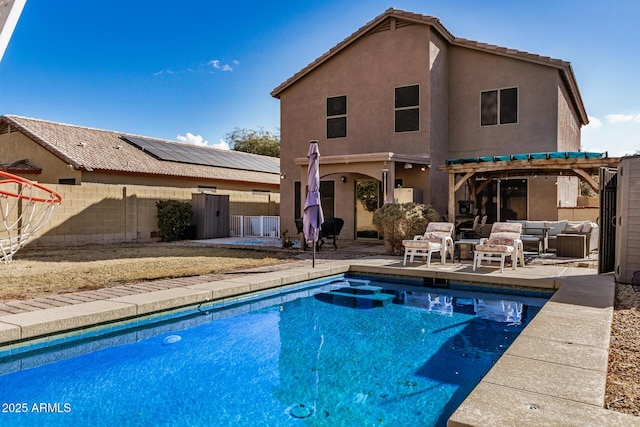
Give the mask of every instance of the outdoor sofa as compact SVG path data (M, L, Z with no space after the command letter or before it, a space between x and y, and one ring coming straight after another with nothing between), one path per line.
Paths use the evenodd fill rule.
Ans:
M598 225L590 221L570 221L566 220L550 221L511 220L510 220L506 222L516 222L522 224L523 229L522 234L523 240L527 240L527 237L538 237L545 252L549 250L556 250L557 246L557 239L559 234L580 234L586 236L586 249L587 253L598 249ZM544 228L546 228L547 236L546 241L544 238Z

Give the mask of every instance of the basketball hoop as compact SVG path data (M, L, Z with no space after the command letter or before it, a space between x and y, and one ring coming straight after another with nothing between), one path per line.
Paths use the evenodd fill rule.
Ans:
M0 170L0 262L10 263L14 254L27 243L48 223L57 207L61 204L62 198L58 193L32 181Z

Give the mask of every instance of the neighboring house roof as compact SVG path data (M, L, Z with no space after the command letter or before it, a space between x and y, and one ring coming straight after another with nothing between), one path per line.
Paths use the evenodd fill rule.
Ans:
M41 168L38 167L31 164L25 159L20 160L7 163L0 163L0 171L3 171L11 173L41 173Z
M180 177L185 178L210 179L229 181L251 182L280 185L279 159L270 157L192 145L120 132L84 127L10 115L5 115L0 118L0 133L18 131L24 134L74 168L80 170ZM185 152L197 155L194 160L179 156L167 157L162 152L178 154ZM208 158L207 162L197 160ZM221 159L217 164L214 159ZM155 149L148 150L149 145Z
M551 67L558 69L582 124L588 124L588 118L572 68L569 62L513 49L483 43L453 36L441 23L438 18L390 8L355 32L277 87L270 93L274 97L279 98L282 92L343 50L361 37L371 32L377 31L388 25L388 20L395 17L400 23L409 24L421 24L431 26L451 45L467 48ZM396 24L397 28L402 24Z

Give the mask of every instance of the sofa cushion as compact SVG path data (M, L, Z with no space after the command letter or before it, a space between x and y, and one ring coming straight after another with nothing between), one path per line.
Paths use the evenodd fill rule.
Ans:
M524 227L523 233L525 234L532 235L543 235L543 227L545 227L545 222L543 221L526 221Z
M545 227L549 227L548 234L550 236L555 236L558 234L563 233L566 229L568 222L567 220L562 220L558 221L545 221Z
M565 231L569 232L578 233L582 231L583 225L582 223L575 223L573 224L568 224L566 229Z

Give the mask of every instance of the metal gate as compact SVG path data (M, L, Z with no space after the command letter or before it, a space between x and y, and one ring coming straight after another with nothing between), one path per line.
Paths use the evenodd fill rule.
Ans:
M605 168L600 168L599 179L600 177L600 225L598 274L613 272L615 268L615 251L616 229L617 177L617 169Z

